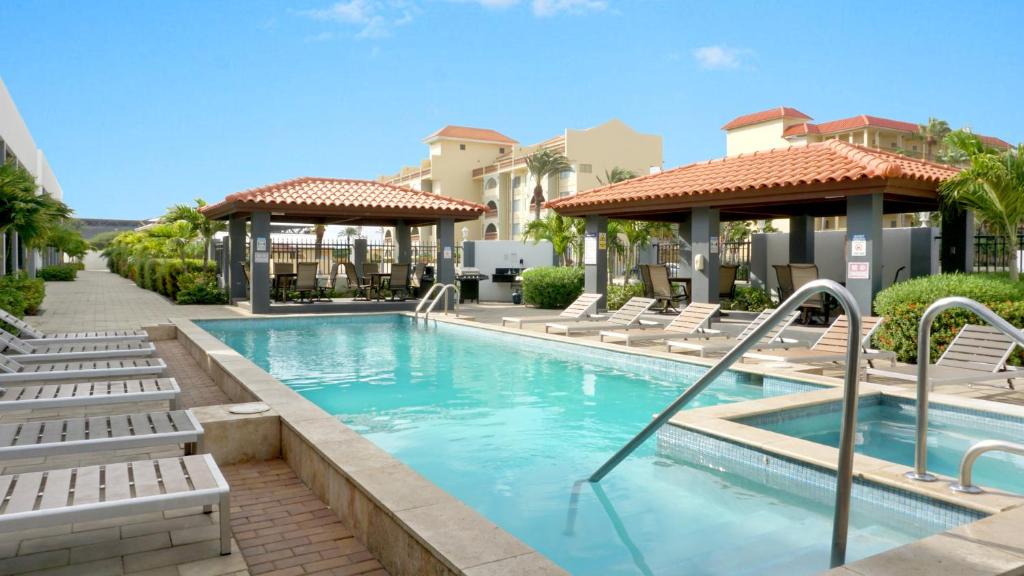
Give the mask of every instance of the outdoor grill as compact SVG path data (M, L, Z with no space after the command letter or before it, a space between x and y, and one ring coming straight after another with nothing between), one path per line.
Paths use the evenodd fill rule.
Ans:
M470 300L479 303L479 282L489 278L486 274L482 274L478 269L474 268L465 267L456 275L456 279L459 283L460 293L460 303Z
M518 282L518 277L521 275L523 268L496 268L491 280L492 282L499 283L514 283Z

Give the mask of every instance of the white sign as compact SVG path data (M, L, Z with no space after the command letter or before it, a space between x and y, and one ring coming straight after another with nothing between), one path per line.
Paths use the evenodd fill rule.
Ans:
M584 247L584 265L597 265L598 243L598 236L592 234L585 236Z
M711 236L709 240L709 254L715 254L719 253L719 236Z
M867 243L865 235L854 235L851 241L851 256L858 257L863 257L867 255Z
M452 259L452 247L450 246L444 246L443 251L443 259L448 260Z
M258 251L254 253L254 262L258 264L265 264L269 263L269 252L265 251Z
M866 262L848 262L847 279L853 280L854 279L870 279L870 263Z
M256 245L255 250L258 252L265 252L268 250L267 245L267 237L256 237Z

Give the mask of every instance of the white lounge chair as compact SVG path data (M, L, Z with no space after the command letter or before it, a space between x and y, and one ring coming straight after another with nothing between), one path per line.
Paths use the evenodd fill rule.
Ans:
M525 317L502 317L502 327L509 323L513 324L520 328L527 323L541 323L564 320L574 321L581 320L585 320L592 317L597 310L598 305L603 296L602 294L585 293L580 296L560 313L556 315Z
M143 357L152 356L157 350L152 342L135 341L54 343L38 340L23 340L0 328L0 352L22 362L51 361L121 357Z
M57 420L14 423L0 425L0 459L32 458L66 454L77 454L108 450L117 450L185 443L187 453L202 453L203 428L190 410L180 410L125 415L82 417Z
M719 311L720 306L716 304L696 303L689 303L667 326L655 328L648 328L640 327L636 329L601 331L599 335L601 341L624 342L626 346L630 346L633 342L659 340L676 336L699 336L708 337L720 335L719 331L708 328L711 319Z
M736 338L727 340L698 341L684 340L671 340L666 342L668 351L672 352L680 350L686 352L696 352L702 357L712 353L725 353L747 338L751 333L765 322L776 309L765 309L754 320L747 324ZM761 349L796 345L799 341L794 339L784 338L781 334L798 316L800 312L793 312L772 328L754 348Z
M568 335L574 332L593 332L613 328L624 328L640 324L640 317L645 313L655 304L656 300L652 298L633 297L620 308L613 313L605 322L593 322L585 321L569 322L549 323L545 325L545 332L555 331Z
M33 382L59 380L90 379L158 375L164 372L166 365L161 358L140 358L110 359L83 361L69 361L49 363L21 363L4 354L0 354L0 385L19 382Z
M89 342L118 341L140 341L148 339L148 334L143 330L121 330L82 332L52 333L46 334L36 329L26 322L1 309L0 310L0 320L17 330L16 335L23 339L36 339L50 343Z
M1005 380L1010 388L1013 388L1012 379L1023 373L1014 368L1005 364L1016 345L1012 339L993 327L967 324L963 327L935 364L930 366L928 375L930 388L939 385L980 383ZM867 376L877 376L917 383L917 365L901 365L882 368L867 368Z
M0 476L0 494L9 495L0 514L0 532L10 532L200 506L209 512L214 504L218 505L221 555L231 554L230 497L228 484L211 456L206 454L154 460L112 464Z
M835 320L816 342L808 349L792 349L784 351L764 352L747 352L743 358L769 362L800 363L822 363L841 362L846 360L848 351L849 323L846 315L840 315ZM871 337L884 322L884 317L863 316L861 326L861 359L870 362L877 359L887 360L895 367L895 353L891 351L870 349Z
M0 412L80 407L156 401L168 401L172 410L177 409L181 392L180 388L174 378L150 378L132 380L17 386L5 389L0 388Z

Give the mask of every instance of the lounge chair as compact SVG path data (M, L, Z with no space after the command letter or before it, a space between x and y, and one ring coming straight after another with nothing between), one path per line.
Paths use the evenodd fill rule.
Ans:
M839 362L846 360L848 349L849 324L846 315L840 315L810 348L771 352L748 352L744 358L770 362L801 363L816 363ZM863 316L862 320L861 333L861 358L867 360L870 366L871 361L878 359L885 359L895 366L895 352L870 349L871 337L884 322L884 318L879 317Z
M203 428L190 410L179 410L123 415L80 417L57 420L12 423L0 425L0 459L34 458L68 454L80 454L99 451L131 449L172 444L186 444L186 453L202 453Z
M791 263L789 267L794 290L801 288L805 284L819 279L819 271L816 264ZM824 319L822 324L827 324L828 320L828 312L823 294L819 293L811 296L801 304L800 309L804 312L803 324L810 324L815 313L821 314Z
M633 297L617 310L605 322L598 322L584 321L549 323L545 325L545 332L559 332L566 335L576 332L594 332L606 329L619 328L626 328L640 324L640 318L645 313L656 303L656 299L648 298Z
M363 297L366 300L370 300L373 286L360 277L354 264L350 262L345 262L344 265L347 279L348 287L355 291L355 298Z
M1006 365L1007 360L1014 349L1015 343L1012 339L993 327L968 324L964 326L939 358L937 362L929 367L929 385L966 384L1006 380L1009 388L1013 389L1012 379L1021 373L1014 368ZM902 365L890 367L866 369L868 376L877 376L911 382L917 382L917 365Z
M20 361L30 362L104 358L117 357L145 357L153 355L156 349L153 343L138 341L74 343L59 344L43 343L39 340L22 340L0 328L0 351Z
M388 289L391 293L391 299L396 301L396 296L400 294L403 301L408 297L409 291L409 281L411 265L407 263L402 264L392 264L388 281Z
M662 303L662 311L665 312L670 308L676 311L676 305L685 298L685 294L673 294L672 286L669 280L669 276L667 266L661 265L650 265L642 268L646 269L645 281L649 282L650 290L650 297L655 298L658 302Z
M150 378L130 380L18 386L6 389L0 388L0 413L7 411L36 410L82 407L168 400L171 410L178 409L181 390L174 378Z
M591 317L597 311L597 307L603 296L602 294L586 293L580 295L577 299L557 315L526 317L502 317L502 327L511 322L521 329L523 324L530 323L543 323L562 320L577 321L585 320Z
M215 503L219 509L221 555L231 554L231 537L229 487L211 455L205 454L171 458L0 476L0 493L9 494L6 505L0 513L0 532L10 532L201 506L209 513Z
M746 325L736 338L727 340L698 341L684 340L671 340L666 342L668 352L682 351L687 352L696 352L702 357L712 353L725 353L750 336L754 330L763 324L776 309L765 309L753 321ZM797 345L798 340L785 338L780 334L798 317L799 312L793 312L772 328L755 347L755 349L768 349L778 347Z
M787 264L779 265L772 265L776 274L778 287L777 291L780 303L788 298L794 291L794 285L790 266Z
M157 375L162 374L166 368L164 361L158 358L137 358L55 362L51 363L33 363L23 364L4 354L0 354L0 385L9 383L83 379L108 378Z
M313 302L313 294L317 292L318 288L317 283L317 273L319 265L317 262L297 262L295 282L293 289L299 294L299 302L305 296L309 303Z
M734 264L722 264L719 268L719 298L731 300L735 298L735 287L739 266Z
M0 320L17 330L16 336L25 340L34 339L40 340L47 344L90 342L135 341L142 341L148 339L148 334L143 330L121 330L90 332L44 333L36 329L24 321L1 309L0 310Z
M690 335L707 337L721 334L717 330L709 330L710 321L720 308L718 304L690 303L666 326L659 329L648 329L642 328L635 330L630 329L609 331L601 331L599 335L601 341L624 342L628 347L634 342L666 339L670 337Z

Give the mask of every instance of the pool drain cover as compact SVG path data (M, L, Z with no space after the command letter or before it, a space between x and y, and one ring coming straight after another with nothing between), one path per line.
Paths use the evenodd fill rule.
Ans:
M229 413L236 414L257 414L269 411L270 408L267 404L259 402L251 403L233 405L228 409Z

